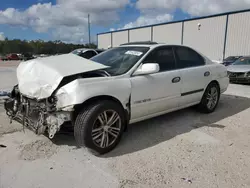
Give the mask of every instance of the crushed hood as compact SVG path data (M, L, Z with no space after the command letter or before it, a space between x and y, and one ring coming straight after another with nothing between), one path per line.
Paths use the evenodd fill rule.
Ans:
M64 77L81 73L90 72L89 71L100 70L108 67L106 66L87 59L78 56L73 54L65 54L63 55L54 56L48 57L35 59L23 62L20 63L17 69L17 76L19 88L20 92L25 95L32 98L41 99L49 97L58 86Z

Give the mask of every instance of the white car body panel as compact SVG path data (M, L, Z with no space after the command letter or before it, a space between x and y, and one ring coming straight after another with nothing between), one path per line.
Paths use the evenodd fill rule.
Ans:
M182 69L180 70L181 76L181 84L182 82L181 90L181 94L182 96L180 100L179 106L184 106L186 105L195 103L200 101L203 95L203 93L206 87L211 81L211 76L205 77L204 74L206 72L210 72L210 70L208 66L197 66L199 67L194 67Z
M221 93L225 92L227 90L229 83L229 79L227 75L227 69L224 65L220 64L214 64L216 65L209 66L212 75L211 80L215 80L218 81L220 88Z
M64 77L67 76L85 72L107 68L106 66L78 56L73 54L66 54L62 55L54 56L43 58L35 59L28 61L20 63L17 69L17 76L19 87L20 92L25 95L32 98L41 99L49 97L58 86Z
M167 109L173 109L178 107L178 102L180 98L181 86L181 82L173 84L172 79L176 77L180 77L180 73L179 70L173 70L175 71L162 72L150 75L137 76L131 77L132 90L131 97L131 119L135 121L135 119L141 118L148 115L158 113Z
M117 79L110 77L101 77L99 78L92 78L78 79L73 81L62 87L56 92L56 96L58 100L57 104L57 108L60 109L71 106L76 104L80 104L86 101L91 98L99 96L109 96L114 98L120 101L120 102L123 106L125 110L126 109L126 105L129 101L129 99L131 92L131 84L129 80L124 78Z

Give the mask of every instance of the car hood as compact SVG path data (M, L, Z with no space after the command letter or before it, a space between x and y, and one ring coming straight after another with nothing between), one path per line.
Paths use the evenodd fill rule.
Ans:
M41 99L49 97L57 88L64 77L77 74L82 73L109 68L106 66L87 59L78 56L73 54L65 54L63 55L54 56L48 57L35 59L23 62L20 63L17 69L18 86L21 93L31 98Z
M250 65L232 65L230 66L226 69L230 72L249 72L250 70Z

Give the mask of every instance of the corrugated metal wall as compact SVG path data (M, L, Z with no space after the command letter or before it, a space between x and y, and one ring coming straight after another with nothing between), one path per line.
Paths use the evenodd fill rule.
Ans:
M226 46L226 56L235 55L250 55L250 12L246 12L244 13L240 13L232 15L229 15L228 24L228 28Z
M153 41L161 43L176 44L180 45L181 44L182 32L182 23L176 23L172 24L168 24L166 25L154 26L153 29Z
M151 39L151 27L147 27L145 28L141 28L137 29L129 30L129 42L144 41L150 41Z
M152 40L159 43L178 44L182 44L193 47L205 55L214 60L221 60L225 54L225 57L232 55L250 55L250 10L242 12L227 13L227 14L208 17L180 22L151 26L140 28L129 29L124 31L118 31L110 33L98 34L98 48L107 48L113 44L113 47L119 46L122 43L140 41L148 41ZM199 22L201 26L199 30L198 26Z
M191 21L184 22L183 44L194 48L198 50L210 58L215 60L224 58L223 57L224 42L225 36L226 20L226 16L222 16L218 17L203 19ZM198 25L198 24L200 24L200 29Z
M98 48L103 49L107 49L110 45L111 47L111 33L107 33L107 34L98 35Z
M127 43L128 41L128 31L122 31L120 32L114 32L112 36L113 45L111 46L116 47L120 45L120 44Z

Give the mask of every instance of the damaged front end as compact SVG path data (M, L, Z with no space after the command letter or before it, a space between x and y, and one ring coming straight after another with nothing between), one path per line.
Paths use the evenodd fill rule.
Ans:
M61 55L35 59L28 61L21 62L17 68L17 75L18 85L14 86L10 96L5 102L5 110L11 121L16 120L31 129L38 134L48 133L49 138L53 138L55 134L59 131L62 125L66 122L71 121L72 114L74 111L74 106L83 102L84 94L82 91L84 89L78 83L86 78L109 77L109 74L104 71L108 66L83 58L73 54L65 54ZM70 85L69 89L65 90L66 85Z
M10 95L10 98L6 99L4 105L6 112L10 119L10 121L15 120L21 123L25 126L32 130L37 134L41 134L48 133L49 138L52 139L56 133L60 130L61 126L66 122L71 121L71 112L61 111L57 111L56 106L57 99L53 95L49 98L38 100L29 98L21 94L19 90L18 85L15 85Z

